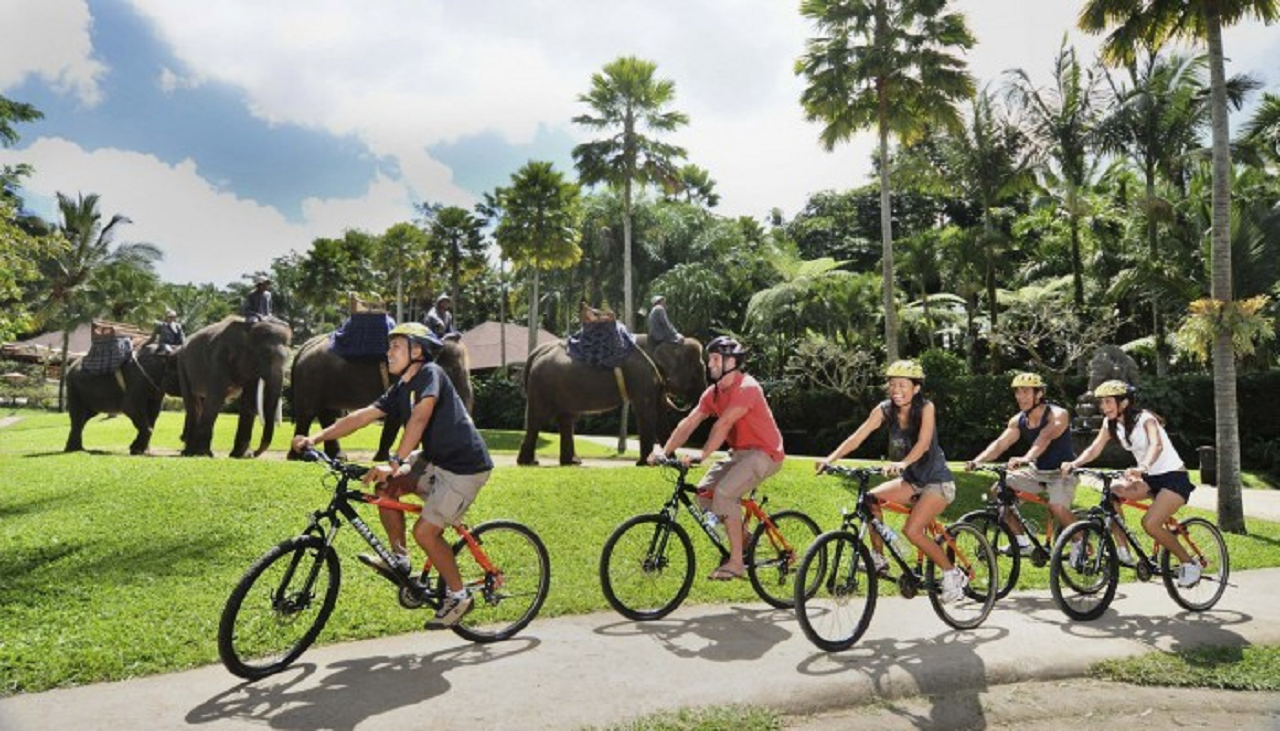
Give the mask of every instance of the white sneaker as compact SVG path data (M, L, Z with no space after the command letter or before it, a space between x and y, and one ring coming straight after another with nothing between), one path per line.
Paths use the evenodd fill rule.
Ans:
M1118 562L1125 567L1134 568L1136 564L1129 550L1126 546L1116 545L1116 554Z
M960 601L964 595L964 590L968 583L968 577L959 568L954 568L943 573L942 581L942 598L944 602L953 603Z
M410 574L412 570L411 562L408 555L396 553L392 553L393 561L389 567L378 555L364 553L366 554L360 554L356 557L365 564L375 568L392 571L406 576Z
M425 629L441 629L453 626L459 622L471 609L473 601L469 590L460 599L451 595L447 595L433 618L429 619L425 625Z
M1179 575L1177 581L1178 586L1185 588L1193 587L1201 579L1201 566L1195 561L1181 564Z
M889 563L886 557L882 554L872 550L871 554L874 571L878 574L884 574L888 572L889 568Z
M1084 559L1083 544L1083 540L1077 540L1072 543L1068 557L1068 565L1073 569L1078 571L1083 569Z

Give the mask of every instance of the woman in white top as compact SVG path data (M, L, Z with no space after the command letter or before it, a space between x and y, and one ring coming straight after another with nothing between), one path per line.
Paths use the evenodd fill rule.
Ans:
M1184 587L1192 586L1200 579L1200 567L1164 526L1167 519L1186 503L1194 487L1160 420L1156 415L1136 406L1134 388L1123 381L1112 380L1100 384L1094 392L1106 420L1096 439L1078 458L1061 466L1066 475L1075 468L1089 463L1100 454L1108 442L1114 439L1134 456L1137 465L1126 470L1124 477L1112 484L1112 492L1117 498L1129 500L1152 499L1151 506L1142 519L1142 526L1159 544L1179 558L1182 563L1177 582ZM1117 550L1118 558L1125 559L1120 545Z

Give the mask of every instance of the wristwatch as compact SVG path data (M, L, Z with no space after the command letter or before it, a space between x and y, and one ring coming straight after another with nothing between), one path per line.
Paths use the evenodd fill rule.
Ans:
M403 460L396 454L389 455L388 462L394 467L399 467L403 464Z

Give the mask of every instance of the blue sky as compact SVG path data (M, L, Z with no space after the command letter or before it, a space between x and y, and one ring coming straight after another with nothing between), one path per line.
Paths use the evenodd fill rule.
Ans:
M352 227L376 232L413 217L414 205L424 200L469 206L530 159L551 160L562 170L571 170L570 150L588 134L570 123L594 72L616 56L633 54L658 62L660 75L676 81L676 106L693 121L673 138L717 180L723 214L763 217L775 206L792 216L813 191L864 184L869 174L870 133L827 153L816 143L817 128L803 121L797 101L801 84L790 71L808 33L792 2L720 0L654 0L626 3L531 0L476 4L396 0L357 4L338 0L234 0L196 4L176 0L0 2L0 95L36 105L46 119L20 128L21 144L0 152L2 162L28 162L37 169L23 193L36 210L51 215L54 192L98 192L104 214L123 213L135 222L121 232L123 239L156 243L167 253L159 271L168 280L225 283L267 266L272 258ZM1069 31L1078 4L1043 0L961 0L980 45L969 54L971 69L982 83L1015 66L1044 79L1063 34L1087 57L1098 41ZM1280 91L1280 31L1255 25L1228 31L1229 73L1250 72Z

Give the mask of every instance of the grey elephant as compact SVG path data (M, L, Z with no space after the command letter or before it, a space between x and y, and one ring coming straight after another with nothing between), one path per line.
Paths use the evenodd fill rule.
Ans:
M574 423L579 414L604 412L622 406L624 389L635 415L641 451L637 464L643 465L655 442L669 435L671 421L667 418L675 409L669 398L676 397L689 405L694 405L707 386L701 345L695 338L686 337L679 343L663 343L655 347L649 344L647 336L637 335L637 347L620 366L622 385L612 369L593 367L571 359L563 341L545 344L535 349L526 361L524 386L527 400L525 434L517 460L520 465L536 465L535 451L539 429L554 418L560 430L560 465L578 464L574 446Z
M122 413L128 417L138 433L128 449L132 455L147 453L166 390L176 394L176 373L173 356L154 344L148 344L134 352L134 357L124 363L116 373L100 375L91 374L82 368L83 358L75 360L69 367L66 375L67 405L71 425L64 451L83 451L83 430L88 420L99 413L115 414Z
M269 447L274 434L275 418L280 401L292 332L286 324L275 320L263 320L251 324L239 317L231 316L193 333L176 355L180 386L186 412L183 455L212 456L211 441L217 417L225 398L239 395L239 421L231 456L238 458L248 456L254 417L258 412L259 387L262 391L261 408L264 424L260 442L252 456L258 456Z
M342 412L370 405L396 378L386 373L386 358L381 360L349 361L329 350L329 334L314 336L304 343L294 358L291 374L292 405L295 423L295 435L305 435L310 432L312 421L318 419L323 427L332 424ZM449 377L468 411L473 407L473 392L470 381L467 348L460 342L447 339L435 359ZM386 418L378 450L374 457L375 462L385 460L401 427L398 421ZM327 440L324 447L330 457L340 454L339 440Z

